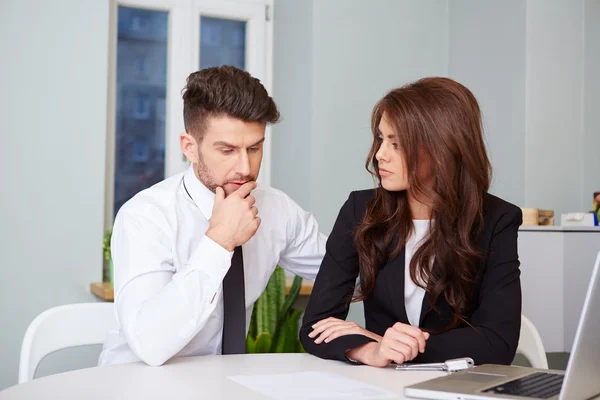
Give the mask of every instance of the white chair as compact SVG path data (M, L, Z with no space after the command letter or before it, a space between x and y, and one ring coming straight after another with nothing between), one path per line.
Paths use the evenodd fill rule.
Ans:
M25 334L21 348L18 383L22 383L33 379L37 366L46 355L65 348L103 343L110 329L116 326L113 303L82 303L54 307L39 314L30 324Z
M521 322L520 338L518 344L517 353L521 354L526 357L533 368L548 369L548 364L546 354L543 343L538 331L531 321L522 315Z

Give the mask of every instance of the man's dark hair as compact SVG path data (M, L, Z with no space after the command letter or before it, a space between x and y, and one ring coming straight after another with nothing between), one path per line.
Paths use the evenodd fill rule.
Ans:
M232 66L223 66L207 68L193 73L188 76L186 86L183 91L184 111L184 123L186 131L200 141L204 134L209 118L217 116L227 116L247 122L258 122L266 124L273 124L277 122L280 116L275 103L259 80L253 77L247 72Z

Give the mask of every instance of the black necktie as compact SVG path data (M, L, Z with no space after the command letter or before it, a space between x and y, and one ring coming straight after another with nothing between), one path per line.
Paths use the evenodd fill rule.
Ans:
M224 314L222 345L222 354L245 354L246 334L245 324L246 322L245 297L244 273L242 247L239 246L235 248L230 268L223 281L223 292Z

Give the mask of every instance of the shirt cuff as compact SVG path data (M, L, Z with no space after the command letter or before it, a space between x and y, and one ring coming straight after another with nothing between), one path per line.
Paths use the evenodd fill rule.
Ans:
M203 236L200 240L196 248L188 260L178 272L184 275L184 276L196 270L210 279L221 282L231 266L231 260L234 253L228 251L217 243L207 236Z

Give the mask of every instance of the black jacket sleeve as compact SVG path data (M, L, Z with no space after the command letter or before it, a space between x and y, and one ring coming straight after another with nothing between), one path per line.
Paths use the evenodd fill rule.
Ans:
M341 209L327 242L325 255L318 274L304 315L300 332L300 339L307 352L325 359L347 360L345 353L349 350L373 340L363 335L348 335L340 337L328 343L323 342L317 345L308 335L312 330L312 325L323 319L333 317L345 320L347 316L359 271L358 257L353 245L353 230L356 225L354 205L354 196L352 192Z

